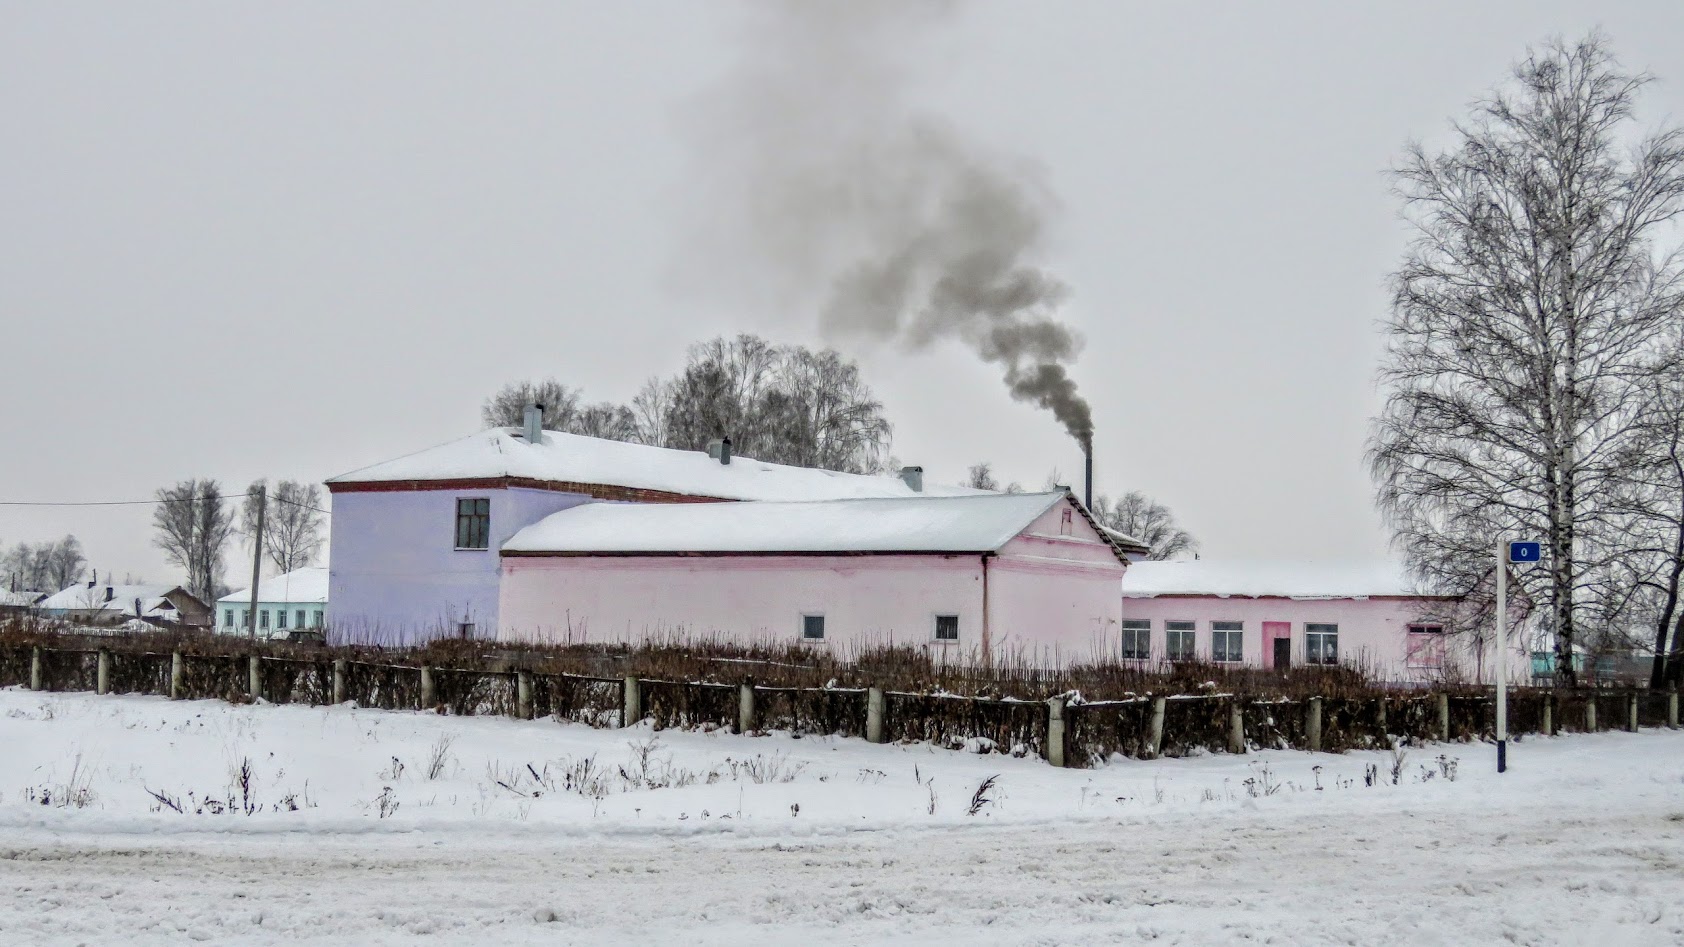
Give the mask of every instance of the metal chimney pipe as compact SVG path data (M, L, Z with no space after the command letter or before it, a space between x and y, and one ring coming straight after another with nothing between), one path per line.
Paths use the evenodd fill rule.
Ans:
M542 423L543 405L538 403L530 403L525 407L523 421L524 435L529 444L537 445L542 443L543 427Z
M1089 443L1084 445L1085 465L1085 475L1084 506L1091 511L1093 500L1093 456L1092 445Z

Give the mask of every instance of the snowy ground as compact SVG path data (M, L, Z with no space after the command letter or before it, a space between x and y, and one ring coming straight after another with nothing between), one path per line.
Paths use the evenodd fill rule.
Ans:
M1276 753L1115 764L1095 771L1055 770L1038 761L846 740L593 730L582 726L334 708L262 707L0 690L0 944L331 943L870 943L1473 944L1684 944L1684 733L1654 731L1525 741L1511 748L1511 773L1498 779L1488 745L1411 748L1393 783L1393 755ZM979 785L997 779L969 815Z

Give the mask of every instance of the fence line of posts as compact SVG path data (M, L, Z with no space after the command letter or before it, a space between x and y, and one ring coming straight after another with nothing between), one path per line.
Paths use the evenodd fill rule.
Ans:
M1327 752L1388 747L1396 739L1443 742L1495 738L1494 698L1479 692L1390 693L1364 697L1281 699L1229 694L1153 696L1091 701L1062 695L1042 701L895 692L875 687L811 688L590 676L517 669L498 671L262 655L215 655L29 645L0 648L0 686L25 685L32 690L143 694L192 699L335 705L351 701L362 707L567 720L599 727L629 726L648 719L656 728L725 729L742 734L784 729L798 734L860 737L875 743L925 741L977 751L1041 756L1055 766L1087 766L1119 754L1137 759L1274 748ZM1509 695L1509 734L1541 734L1680 726L1678 692L1522 690Z

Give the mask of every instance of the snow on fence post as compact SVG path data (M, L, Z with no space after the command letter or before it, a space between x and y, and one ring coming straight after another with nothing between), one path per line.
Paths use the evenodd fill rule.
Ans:
M752 732L755 727L755 697L753 683L744 682L739 688L738 714L734 732L740 734Z
M532 676L529 670L517 670L516 675L516 713L518 718L529 720L534 717L534 711L532 693Z
M1229 700L1230 729L1229 738L1229 752L1235 754L1242 754L1246 752L1243 709L1241 702L1237 696Z
M422 664L420 668L420 682L419 709L424 710L436 707L434 682L431 664Z
M43 691L43 669L41 647L37 645L31 647L30 682L30 689L34 691Z
M96 694L104 695L109 693L109 684L111 664L111 651L106 648L100 648L97 653L96 676Z
M1148 758L1157 758L1161 753L1162 741L1165 722L1166 706L1166 697L1159 696L1154 698L1149 737L1148 752Z
M248 658L248 695L253 703L263 699L261 656L253 652Z
M1667 716L1667 725L1669 729L1677 729L1679 726L1679 695L1676 690L1672 690L1668 695Z
M1308 699L1306 729L1306 735L1307 749L1312 752L1320 752L1322 747L1322 716L1323 698L1319 696L1313 696Z
M1449 698L1448 693L1440 692L1435 695L1438 723L1438 735L1440 742L1449 742L1452 734Z
M1052 697L1047 700L1048 713L1045 743L1047 760L1051 766L1061 768L1067 766L1066 738L1065 701L1063 697Z
M1639 699L1637 694L1634 692L1628 695L1628 717L1626 729L1629 732L1635 733L1639 731Z
M342 658L335 658L332 664L331 702L335 705L344 704L346 697L346 683L347 661Z
M178 700L183 699L184 677L184 656L179 650L173 650L171 656L170 685L170 692L169 696L171 700Z
M885 739L884 726L885 697L882 689L877 687L869 687L867 693L866 739L871 743L883 743Z
M635 676L626 676L623 683L622 696L622 728L634 726L643 719L643 714L639 678Z

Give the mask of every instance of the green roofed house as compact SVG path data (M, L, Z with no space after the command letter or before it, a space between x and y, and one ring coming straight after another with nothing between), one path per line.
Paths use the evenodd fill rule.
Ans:
M328 599L328 569L324 567L307 567L277 576L263 578L259 583L257 613L257 634L263 637L290 630L319 629L323 628ZM218 598L214 619L216 631L222 634L245 634L247 630L247 616L251 606L251 593L249 588Z

